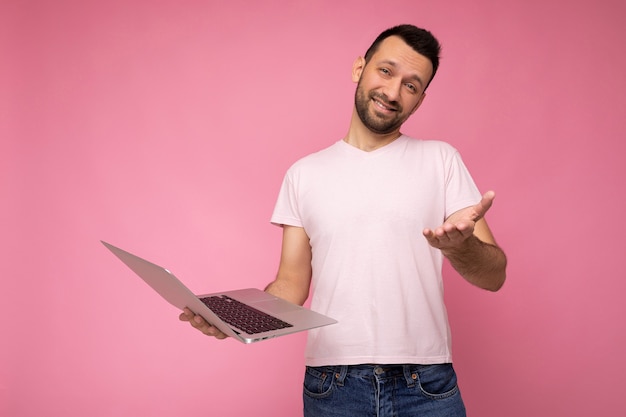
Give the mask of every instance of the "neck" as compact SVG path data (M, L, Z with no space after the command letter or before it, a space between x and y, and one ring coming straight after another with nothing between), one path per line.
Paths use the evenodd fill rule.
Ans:
M370 152L389 144L401 136L401 132L398 129L392 132L384 134L380 134L372 131L364 125L354 109L348 133L343 139L345 142L363 151Z

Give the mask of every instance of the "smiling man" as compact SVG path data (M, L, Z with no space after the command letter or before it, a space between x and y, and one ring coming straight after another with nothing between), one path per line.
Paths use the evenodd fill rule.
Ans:
M377 146L382 146L398 137L400 127L409 116L415 112L422 102L425 96L424 91L433 74L433 65L429 59L422 55L417 53L399 37L393 36L383 40L374 53L358 58L353 67L353 80L358 83L355 98L355 113L353 119L358 116L359 120L353 120L352 126L360 125L383 138L376 138ZM349 141L358 139L356 134L347 138L347 142L359 147L358 144Z
M381 33L363 57L356 58L351 77L357 84L354 109L347 135L327 148L297 161L286 173L271 221L284 231L278 274L265 291L302 305L312 292L311 308L339 320L338 324L309 331L304 382L304 416L465 416L465 410L452 364L450 331L443 299L442 263L444 255L465 279L480 288L497 291L505 281L506 257L497 245L484 217L494 198L493 191L481 196L457 151L444 142L413 139L399 132L402 125L423 103L425 92L439 66L439 42L427 31L411 25L400 25ZM208 335L224 338L223 334L187 309L180 318Z

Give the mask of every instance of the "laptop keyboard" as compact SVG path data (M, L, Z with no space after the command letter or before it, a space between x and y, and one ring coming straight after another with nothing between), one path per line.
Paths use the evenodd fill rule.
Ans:
M294 326L268 314L262 312L236 300L227 296L212 296L199 299L219 317L225 322L249 334L255 334Z

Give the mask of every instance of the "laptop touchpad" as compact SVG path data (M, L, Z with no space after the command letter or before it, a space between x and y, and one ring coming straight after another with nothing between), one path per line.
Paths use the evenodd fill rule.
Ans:
M269 300L267 301L262 301L254 303L253 306L267 312L278 313L285 313L291 311L298 310L302 307L286 302L279 302L282 300Z

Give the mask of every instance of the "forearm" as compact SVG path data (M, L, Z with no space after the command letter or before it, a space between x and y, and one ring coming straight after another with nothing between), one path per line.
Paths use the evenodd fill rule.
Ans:
M506 256L502 250L497 245L483 242L475 236L471 236L458 248L449 248L442 251L456 271L469 282L481 288L491 291L496 291L500 289L504 283L506 276L506 269L507 261Z

